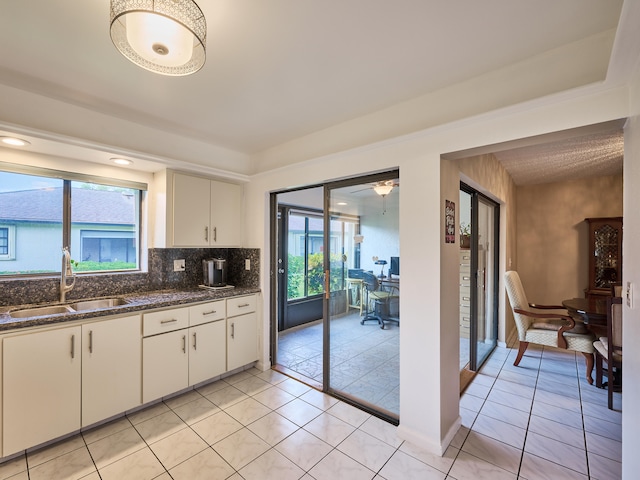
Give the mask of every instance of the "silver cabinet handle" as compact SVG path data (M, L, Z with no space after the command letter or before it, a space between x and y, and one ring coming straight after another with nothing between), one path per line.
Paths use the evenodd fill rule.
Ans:
M470 297L463 296L462 299L464 301L470 301Z
M469 280L472 279L468 276L463 276L463 280Z
M186 353L186 335L183 335L182 340L183 340L183 344L182 347L183 353Z
M72 335L71 338L71 358L74 359L75 357L75 335Z
M215 241L213 242L217 242L217 227L214 227L213 232L214 236L213 240Z
M166 324L170 323L177 322L177 319L172 319L168 320L163 320L162 319L161 324Z
M89 352L92 353L93 349L93 336L92 331L89 331Z
M238 308L244 308L250 306L250 304L248 303L244 304L242 304L238 305Z
M235 337L235 323L232 323L231 326L231 338L234 339Z
M208 235L208 231L209 227L207 225L205 228L205 241L209 241Z
M193 335L193 347L195 351L197 348L197 341L196 332L194 332Z
M207 312L203 312L202 315L204 316L211 315L217 313L217 311L215 310L214 310Z

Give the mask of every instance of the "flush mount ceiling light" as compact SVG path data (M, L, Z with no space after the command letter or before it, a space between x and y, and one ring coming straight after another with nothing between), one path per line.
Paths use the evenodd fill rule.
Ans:
M196 72L204 65L206 52L206 19L197 4L192 0L111 0L110 19L110 32L113 43L124 56L134 63L143 68L156 73L173 76L185 76Z
M30 144L31 143L27 141L16 137L1 136L0 141L5 144L13 146L18 146L20 147L25 146Z
M119 165L130 165L134 163L130 160L123 158L112 158L111 160L115 163Z

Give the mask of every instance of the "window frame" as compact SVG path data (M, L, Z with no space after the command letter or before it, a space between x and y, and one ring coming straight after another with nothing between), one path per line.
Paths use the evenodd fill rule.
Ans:
M138 273L142 271L143 260L142 255L142 247L144 227L143 222L143 207L145 203L148 187L146 183L132 181L72 172L0 162L0 172L19 174L57 179L63 181L62 210L62 245L71 247L73 255L73 248L81 249L81 245L71 246L72 229L71 210L72 181L80 182L113 187L129 188L138 191L135 218L136 223L133 236L137 236L136 261L137 268L122 270L95 270L83 272L74 272L79 275L133 273ZM0 255L0 260L15 260L16 242L15 225L1 223L0 227L10 226L9 233L9 255ZM15 273L0 276L0 278L15 278L46 277L59 272L47 272L45 273Z
M6 254L0 253L0 261L6 261L15 259L15 225L0 223L0 229L7 229L7 234L8 250Z

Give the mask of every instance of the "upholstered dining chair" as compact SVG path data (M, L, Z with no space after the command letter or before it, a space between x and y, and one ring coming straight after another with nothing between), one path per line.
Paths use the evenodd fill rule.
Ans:
M567 314L563 306L529 304L518 273L514 271L506 271L505 276L505 286L512 309L519 337L519 347L514 366L518 366L529 344L532 343L577 351L584 355L586 363L586 377L590 385L594 382L591 376L594 364L594 350L593 343L596 337L585 329L581 321L576 329L576 321ZM563 313L555 312L550 310L562 310Z
M600 337L600 339L594 342L594 346L596 353L595 363L596 369L596 386L603 389L603 373L607 374L608 406L609 409L613 409L613 395L615 379L621 380L621 376L618 371L622 368L622 297L607 297L607 337ZM603 369L603 359L607 364L607 368Z
M393 298L399 298L394 293L394 287L388 291L384 291L380 289L380 284L377 278L371 272L363 272L363 284L365 288L365 298L366 312L365 317L359 322L363 325L369 320L377 321L381 329L385 328L384 320L392 321L398 324L398 320L388 318L389 304Z

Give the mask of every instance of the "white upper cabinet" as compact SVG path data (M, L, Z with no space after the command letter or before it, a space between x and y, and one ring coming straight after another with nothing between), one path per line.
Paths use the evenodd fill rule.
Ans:
M172 182L171 194L167 197L169 215L168 222L168 238L169 246L180 247L236 247L241 246L241 242L243 211L243 186L175 172L169 175L168 181Z

